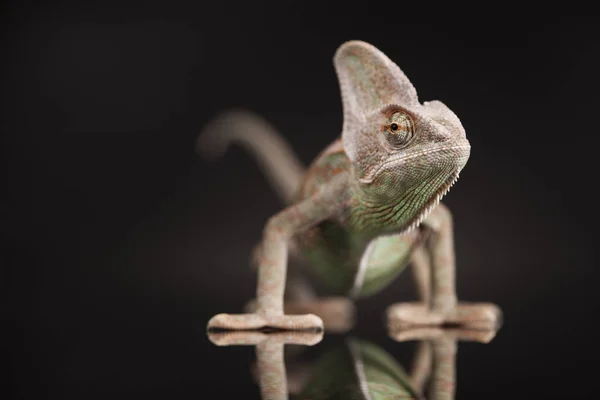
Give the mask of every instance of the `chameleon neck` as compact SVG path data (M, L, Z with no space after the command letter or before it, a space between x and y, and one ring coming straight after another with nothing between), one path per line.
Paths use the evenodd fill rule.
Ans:
M441 171L418 182L389 199L382 198L379 186L361 184L357 179L353 179L350 186L352 206L349 218L350 225L355 231L363 233L368 237L375 237L382 234L396 234L416 227L429 212L438 204L439 200L455 178L448 178L448 174Z

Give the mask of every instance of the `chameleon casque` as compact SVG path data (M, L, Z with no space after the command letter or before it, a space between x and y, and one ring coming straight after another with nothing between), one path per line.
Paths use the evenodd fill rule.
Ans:
M254 312L245 314L217 314L208 322L208 329L323 329L323 321L317 313L284 313L288 253L299 254L312 265L314 274L331 289L332 293L358 298L374 294L386 287L407 265L412 264L421 302L394 304L387 309L387 317L401 326L455 324L496 327L502 312L492 303L458 303L455 287L455 262L451 212L439 201L458 178L469 157L471 148L459 118L439 100L419 103L415 88L396 64L374 46L361 41L349 41L338 47L333 60L340 86L343 109L343 125L341 137L329 145L305 170L289 147L267 122L249 112L233 111L219 116L208 124L198 138L200 153L213 158L223 153L230 143L237 142L253 154L287 206L268 220L264 228L262 240L253 255L257 270L257 293Z

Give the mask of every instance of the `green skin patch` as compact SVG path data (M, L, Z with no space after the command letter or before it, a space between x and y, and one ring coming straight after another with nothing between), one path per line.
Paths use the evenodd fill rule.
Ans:
M377 293L391 283L409 263L411 253L419 238L419 234L389 235L373 239L365 233L369 231L361 223L369 220L362 218L353 224L355 229L347 229L348 219L323 221L315 227L298 235L297 239L303 254L310 262L313 274L335 294L348 295L354 289L353 297L364 297ZM336 172L350 168L350 163L344 151L323 155L314 162L306 175L306 179L300 191L300 196L308 197L327 185ZM369 253L367 265L359 287L355 288L356 279L360 269L361 260L371 239L373 241L372 248ZM399 215L392 219L392 223L402 218L401 206L389 207L389 213L395 212ZM360 210L353 215L364 214L365 208L360 202L355 201ZM379 216L374 212L373 220Z

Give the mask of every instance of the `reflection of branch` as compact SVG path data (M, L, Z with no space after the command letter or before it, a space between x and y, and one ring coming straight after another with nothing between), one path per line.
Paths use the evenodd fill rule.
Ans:
M395 340L401 342L413 340L419 340L420 342L415 355L411 372L411 380L416 391L423 393L427 379L430 378L428 391L431 399L438 400L453 400L455 396L457 343L459 340L466 341L474 341L482 343L489 343L495 336L497 330L445 329L433 327L389 332L390 337Z
M288 400L288 392L286 372L284 358L284 344L294 344L311 346L320 342L323 337L323 333L293 331L266 333L255 331L234 331L230 332L209 333L209 339L215 344L220 346L243 345L256 345L256 352L259 384L263 400Z

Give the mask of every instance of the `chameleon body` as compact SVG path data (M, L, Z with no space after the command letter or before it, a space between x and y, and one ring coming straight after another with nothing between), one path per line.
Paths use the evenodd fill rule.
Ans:
M458 305L455 288L455 266L451 214L439 201L457 179L470 154L470 145L458 117L440 101L419 102L414 88L402 71L385 55L372 45L361 41L349 41L340 46L334 55L334 64L340 84L344 119L341 137L329 145L305 170L289 147L266 121L248 112L228 112L209 124L199 138L199 147L203 154L213 157L223 152L229 143L236 141L254 154L287 206L268 220L254 258L258 272L257 295L254 313L234 315L220 314L209 320L209 328L242 329L278 328L285 329L322 328L322 319L313 314L289 315L284 314L284 296L289 252L298 253L311 262L314 273L336 293L356 298L376 293L389 284L407 265L412 264L422 302L393 305L387 314L401 325L440 324L445 322L495 325L499 317L499 309L492 304Z
M359 196L351 196L350 202L355 211L348 215L344 215L338 220L327 220L304 232L299 233L296 238L303 255L311 261L313 273L335 294L348 295L357 298L376 293L389 284L408 265L412 251L422 237L418 232L377 236L377 229L365 227L366 224L378 223L359 217L368 213L376 214L378 210L369 210ZM351 168L351 164L339 139L317 158L308 170L295 202L299 202L319 192L336 173L343 173ZM403 215L396 215L393 209L387 211L384 206L380 214L381 219L389 219L392 225ZM360 265L368 247L367 265Z

